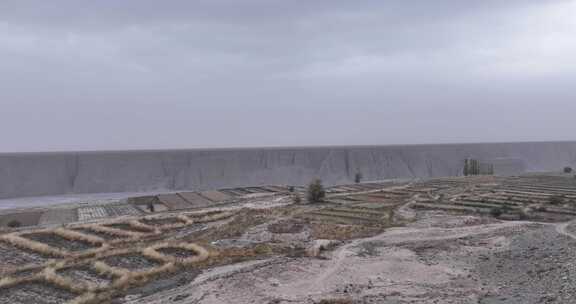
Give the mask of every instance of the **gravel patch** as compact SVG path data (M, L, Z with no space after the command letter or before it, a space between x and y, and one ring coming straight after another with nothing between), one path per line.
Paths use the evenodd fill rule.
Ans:
M138 227L135 227L127 223L116 223L112 224L108 224L103 226L107 227L124 230L126 231L143 233L147 233L151 232L149 230Z
M70 229L84 234L96 236L108 241L119 239L123 239L128 238L128 236L114 235L113 235L99 231L96 231L86 227L79 227Z
M280 234L291 233L299 233L303 231L305 227L305 224L299 221L293 220L283 220L285 221L280 221L269 225L268 227L268 231L272 233Z
M83 266L73 267L59 270L57 273L63 276L71 278L75 281L90 283L102 287L108 286L114 279L114 277L110 275L105 274L101 274L94 269L86 265Z
M166 273L159 276L142 286L129 289L124 293L122 298L113 299L112 304L126 303L126 297L133 301L139 301L135 299L152 295L159 292L170 292L170 290L190 284L202 272L194 269L188 269L183 271L175 273ZM181 303L177 300L182 300L186 298L181 295L170 297L164 300L165 303Z
M558 234L551 225L537 229L530 230L512 237L508 249L494 254L480 256L475 271L486 285L493 285L495 290L492 294L483 298L479 303L486 304L504 303L515 304L538 303L572 303L573 297L576 293L576 285L571 283L576 282L576 241L566 236Z
M158 262L145 257L145 256L138 254L126 254L124 255L119 255L107 257L102 260L105 263L110 266L114 267L127 269L131 271L137 271L144 270L159 266L162 264Z
M160 226L178 224L185 224L185 222L178 218L174 217L167 217L163 218L144 218L139 221L147 225L156 226Z
M187 249L176 247L165 247L161 248L156 250L156 251L164 255L173 257L178 258L184 259L193 257L197 255L196 252Z
M27 283L3 289L0 289L0 304L62 304L74 299L77 295L68 291L57 287L45 282L35 282L31 283Z
M34 265L42 264L52 258L51 256L45 255L26 249L22 249L12 245L4 242L0 242L0 265L11 265L15 266Z

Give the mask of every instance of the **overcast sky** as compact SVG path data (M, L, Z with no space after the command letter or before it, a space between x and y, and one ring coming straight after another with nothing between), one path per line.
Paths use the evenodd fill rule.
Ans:
M237 0L49 0L0 0L0 151L104 150L255 146L399 144L475 142L576 140L576 0Z

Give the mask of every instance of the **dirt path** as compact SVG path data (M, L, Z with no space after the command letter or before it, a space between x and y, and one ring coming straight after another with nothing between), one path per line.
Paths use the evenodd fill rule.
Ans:
M501 222L499 223L475 226L452 228L402 228L392 229L382 234L368 238L358 239L344 245L332 252L329 263L323 266L321 270L314 276L294 282L291 285L301 293L311 294L321 294L324 290L328 281L335 276L339 276L339 273L347 270L350 263L350 257L355 255L354 248L364 243L377 242L383 242L387 246L424 241L433 241L452 240L496 232L502 229L521 227L533 223L527 222Z

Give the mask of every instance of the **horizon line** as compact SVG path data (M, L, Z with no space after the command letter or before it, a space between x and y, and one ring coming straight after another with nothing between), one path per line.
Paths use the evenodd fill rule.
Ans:
M500 144L532 144L555 143L576 143L576 140L555 140L551 141L505 141L483 142L462 142L440 143L424 143L402 144L370 144L348 145L303 145L295 146L272 145L266 146L240 146L218 147L202 147L180 148L160 148L156 149L142 148L143 149L135 148L121 149L113 150L115 149L89 150L65 150L43 151L16 151L4 152L0 151L0 155L42 154L57 154L76 153L80 154L101 153L121 153L144 152L156 152L201 151L216 151L239 150L268 150L291 149L310 149L333 148L362 148L385 147L400 147L423 146L442 146L465 145Z

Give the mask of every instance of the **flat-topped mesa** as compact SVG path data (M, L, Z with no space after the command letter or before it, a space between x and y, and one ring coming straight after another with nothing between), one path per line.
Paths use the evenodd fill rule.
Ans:
M573 164L576 154L576 142L543 142L536 143L453 144L437 145L331 147L226 149L104 152L20 153L0 154L0 198L84 193L140 192L170 190L205 190L232 187L281 184L304 185L314 178L321 178L326 185L353 183L356 175L360 172L364 181L375 180L456 176L463 175L464 160L468 158L480 159L486 161L494 160L495 174L515 174L524 169L528 171L556 171Z

